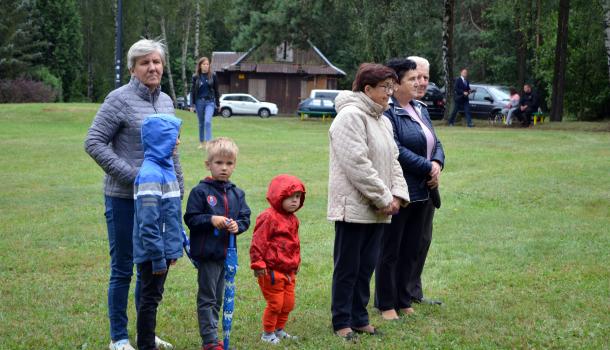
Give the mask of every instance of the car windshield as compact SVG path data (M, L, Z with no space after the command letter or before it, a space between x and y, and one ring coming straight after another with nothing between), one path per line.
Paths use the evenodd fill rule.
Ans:
M337 92L316 92L315 94L315 98L319 98L324 99L334 100L335 98L338 94Z
M508 88L501 86L491 86L493 87L489 87L489 89L494 96L498 99L504 101L510 101L510 92Z

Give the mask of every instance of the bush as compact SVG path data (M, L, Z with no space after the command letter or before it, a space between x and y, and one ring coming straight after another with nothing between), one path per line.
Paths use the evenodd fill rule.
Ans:
M62 83L61 79L56 76L52 74L48 68L44 66L40 66L33 69L31 76L22 76L22 78L31 78L31 80L43 82L46 85L50 86L56 91L58 99L57 102L61 102L59 100L62 96Z
M36 102L54 102L57 97L57 92L52 87L48 86L41 82L19 78L14 80L0 80L0 103L13 103Z

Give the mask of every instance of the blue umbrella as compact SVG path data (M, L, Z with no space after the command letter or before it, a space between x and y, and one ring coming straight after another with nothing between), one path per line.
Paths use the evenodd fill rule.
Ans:
M188 238L184 229L183 228L182 233L183 247L189 259L197 269L199 264L191 257L190 250L190 242Z
M229 340L232 324L234 307L235 289L235 277L238 267L238 261L237 250L235 244L235 235L230 233L229 234L229 246L227 250L227 255L225 261L225 286L223 308L223 319L222 323L223 329L223 336L224 348L225 350L229 349Z

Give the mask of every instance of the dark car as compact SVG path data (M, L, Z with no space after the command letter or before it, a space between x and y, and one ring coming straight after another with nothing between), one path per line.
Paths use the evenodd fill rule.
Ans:
M501 111L510 101L510 93L508 88L500 85L478 84L470 84L471 89L475 91L469 95L470 105L470 111L473 118L489 119L490 121L501 120Z
M176 98L176 108L184 110L188 110L190 106L190 93L189 96L188 94L185 102L185 98L182 96Z
M426 93L421 100L423 102L427 105L427 108L431 119L442 119L444 114L445 108L445 102L444 93L434 83L430 82L427 88Z
M301 116L305 115L309 116L330 117L334 117L337 113L334 106L334 101L329 99L321 98L307 98L300 103L298 107L297 114Z

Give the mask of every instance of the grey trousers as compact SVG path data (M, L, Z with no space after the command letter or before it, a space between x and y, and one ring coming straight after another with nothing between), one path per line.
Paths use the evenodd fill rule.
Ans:
M200 261L200 265L198 269L198 282L197 309L199 329L203 345L219 341L217 333L218 329L219 313L223 301L224 287L225 282L224 279L225 269L223 260L219 261Z

